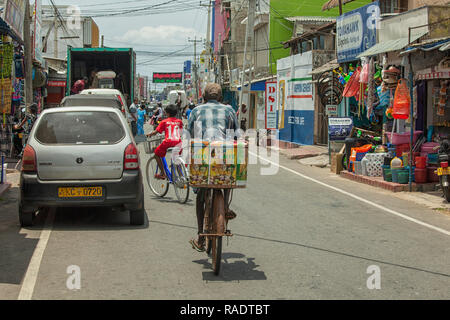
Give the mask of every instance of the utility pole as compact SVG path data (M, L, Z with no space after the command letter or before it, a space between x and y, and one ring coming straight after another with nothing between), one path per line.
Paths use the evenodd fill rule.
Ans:
M201 43L203 41L201 40L197 40L195 35L194 40L190 40L189 38L188 42L193 42L194 44L194 61L193 65L194 77L195 98L195 102L198 103L198 75L197 56L197 50L196 52L197 43Z
M338 0L339 6L339 15L341 16L343 12L342 4L342 0Z
M101 48L105 47L104 46L104 35L102 35L101 38Z
M247 111L244 115L242 108L239 114L239 121L245 120L248 124L249 122L250 98L251 84L253 76L253 70L252 70L254 59L253 60L254 52L254 22L256 7L256 0L249 0L248 14L247 19L246 34L244 52L243 67L241 79L241 90L240 94L239 105L245 104L247 107ZM249 69L248 75L247 77L246 70L247 66ZM248 81L248 86L246 87L245 85Z
M30 8L29 1L25 1L25 5L24 26L23 28L24 32L24 44L25 64L26 68L25 77L25 102L27 106L31 105L33 102L33 98L32 75L32 67L33 69L32 60L32 53L31 34L30 29L31 25Z

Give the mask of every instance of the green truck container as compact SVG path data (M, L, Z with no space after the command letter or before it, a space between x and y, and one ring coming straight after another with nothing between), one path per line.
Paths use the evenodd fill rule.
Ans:
M69 46L67 53L67 78L66 95L70 95L72 87L77 80L81 79L85 76L90 78L92 71L104 71L111 70L116 73L115 85L115 89L120 90L127 100L127 105L131 104L136 94L135 82L136 76L136 54L132 48L74 48Z

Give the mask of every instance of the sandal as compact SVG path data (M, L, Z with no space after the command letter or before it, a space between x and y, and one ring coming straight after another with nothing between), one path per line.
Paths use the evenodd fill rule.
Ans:
M235 212L231 210L227 210L229 211L225 214L225 218L228 220L231 220L236 218L237 216Z
M198 242L198 240L192 239L188 242L193 246L191 247L199 252L204 252L205 250L205 249L204 245L200 245Z

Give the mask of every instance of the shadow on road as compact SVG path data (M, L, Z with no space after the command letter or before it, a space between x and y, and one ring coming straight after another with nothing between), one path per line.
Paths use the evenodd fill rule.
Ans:
M420 272L424 272L430 274L450 278L450 274L448 273L441 272L429 270L413 266L404 265L393 262L385 261L368 257L360 256L354 254L343 252L335 251L330 249L317 247L305 244L273 239L266 238L249 235L237 234L235 232L234 237L242 237L257 240L265 241L287 245L295 246L313 250L355 259L363 260L402 268ZM163 224L172 226L197 230L195 227L164 222L151 220L150 222L155 223Z
M263 271L256 270L259 266L254 262L255 258L246 258L245 255L237 253L223 253L222 257L221 272L217 277L213 271L206 272L202 272L203 280L209 282L223 282L247 280L267 280L267 277ZM195 263L202 264L205 269L211 270L212 266L208 259L192 261Z
M39 239L33 238L27 238L26 232L21 232L17 211L18 188L13 186L0 200L0 284L21 284L23 278L27 270L30 261ZM3 297L0 293L0 299Z

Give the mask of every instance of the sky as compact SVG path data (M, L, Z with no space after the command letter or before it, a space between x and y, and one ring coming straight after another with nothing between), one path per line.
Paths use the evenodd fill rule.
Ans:
M193 43L187 41L195 37L205 39L207 29L207 8L199 6L201 0L136 0L132 1L126 0L52 0L57 5L76 5L80 7L82 16L95 12L105 14L110 13L117 9L132 10L168 2L167 6L171 6L170 12L155 14L151 14L126 16L93 17L100 30L100 37L104 34L104 45L108 47L132 47L136 51L145 51L169 53L175 51L194 53ZM184 60L192 60L194 56L173 56L159 57L151 56L145 53L137 53L137 73L151 77L154 72L182 72ZM203 48L203 44L197 44L198 54ZM43 0L43 5L50 5L50 0ZM202 4L206 4L206 0L202 0Z

